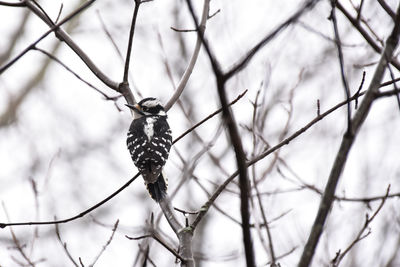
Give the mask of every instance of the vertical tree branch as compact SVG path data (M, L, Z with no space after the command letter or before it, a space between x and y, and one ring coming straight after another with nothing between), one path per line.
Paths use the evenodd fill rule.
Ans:
M239 175L240 194L241 206L242 225L243 241L245 249L246 261L247 266L251 267L255 266L253 243L251 237L250 226L249 222L250 218L249 207L249 183L247 171L246 157L243 149L241 140L234 117L228 106L225 88L225 83L232 75L228 75L223 73L219 64L213 53L212 53L208 44L198 30L198 35L202 40L204 46L212 66L216 81L219 98L221 103L224 123L227 125L232 145L234 148ZM195 25L198 25L196 16L195 16L192 5L190 0L186 0Z
M400 4L397 11L397 12L393 30L387 40L382 54L369 87L361 104L352 121L352 127L350 132L346 132L342 139L341 145L338 152L329 176L328 180L319 208L318 212L313 224L309 237L305 246L300 260L298 266L301 267L308 267L310 264L327 218L330 209L334 200L334 194L341 174L344 168L351 147L361 126L365 120L368 114L375 97L374 97L380 86L386 67L386 65L392 57L394 51L398 44L400 32Z
M129 85L128 77L129 73L130 61L132 49L133 40L138 12L141 2L141 0L135 0L135 7L133 12L131 25L127 50L124 69L123 80L119 85L118 87L118 91L123 95L126 100L128 104L134 104L135 100Z
M203 6L201 21L199 26L195 25L198 31L198 35L193 53L188 65L173 95L170 99L165 106L165 110L168 111L172 106L176 102L186 86L187 83L193 70L198 57L201 46L203 36L206 28L206 24L209 11L209 4L210 0L205 0Z
M132 50L133 39L135 30L136 21L138 13L139 8L141 3L141 0L135 0L135 6L133 14L132 19L130 30L129 38L126 56L125 63L124 73L123 78L123 83L128 83L128 75L129 71L131 54Z
M334 32L335 42L338 52L338 56L340 68L340 72L343 85L346 97L347 103L347 131L350 131L351 127L351 105L350 101L348 101L350 97L350 92L344 69L344 62L341 41L337 24L336 13L336 6L337 0L331 0L331 13L330 18L332 21ZM360 13L361 11L361 6L360 8Z

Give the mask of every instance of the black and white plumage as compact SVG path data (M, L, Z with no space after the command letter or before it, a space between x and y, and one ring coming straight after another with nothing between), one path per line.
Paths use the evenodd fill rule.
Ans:
M134 111L134 119L128 132L127 145L133 161L136 166L143 177L146 185L151 197L158 202L166 196L167 182L162 173L162 170L168 158L172 142L171 130L167 121L167 115L161 103L155 98L145 98L135 105L126 105Z

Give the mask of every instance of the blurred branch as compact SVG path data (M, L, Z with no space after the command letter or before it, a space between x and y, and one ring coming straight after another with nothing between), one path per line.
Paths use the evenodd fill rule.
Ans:
M104 245L99 253L93 261L89 266L93 267L96 263L100 257L104 252L111 242L118 227L119 221L120 220L117 220L113 227L111 235L107 241L105 245Z
M380 92L378 92L375 94L375 98L388 97L394 96L395 95L400 94L400 89L392 89L392 90Z
M397 85L395 81L395 77L394 73L390 64L388 62L387 67L389 71L390 76L393 82L393 86L395 91L398 91L398 89ZM396 94L394 95L397 101L397 103L400 111L400 98L399 94Z
M95 10L97 11L97 15L100 22L103 30L110 41L118 56L122 64L125 64L125 61L123 56L119 48L107 27L107 26L102 18L102 17L99 10ZM132 86L128 86L130 87L136 92L139 97L141 97L141 95L138 89L133 82L133 80L132 76L130 72L128 72L128 74L132 83ZM144 2L143 0L142 3Z
M8 101L7 106L2 114L0 114L0 128L9 125L14 122L17 118L17 112L19 108L23 102L37 87L37 86L42 80L51 62L52 62L50 58L48 58L37 67L37 72L31 76L29 80L22 85L17 96L11 96ZM60 47L60 43L55 43L50 53L56 54Z
M12 228L13 227L10 227L10 231L12 238L13 241L18 251L24 259L25 260L27 265L33 267L35 267L35 265L33 261L27 256L22 247L19 240L15 234ZM2 207L8 221L10 221L10 218L4 202L2 202Z
M377 53L382 54L382 49L373 39L361 25L359 21L355 18L354 19L351 15L338 0L336 4L338 9L342 12L351 23L354 27L364 38L367 42ZM391 58L390 63L398 70L400 70L400 65L399 61L394 58Z
M222 108L219 109L212 113L202 120L187 130L179 136L173 141L173 145L189 133L191 132L205 122L221 112L222 110ZM228 104L228 106L230 106L234 104L246 94L248 90L245 90L245 91L238 96L238 97Z
M400 78L395 78L397 79L393 79L389 81L385 82L380 85L380 87L384 87L390 85L399 81L400 81Z
M105 84L110 88L118 91L118 83L112 80L104 74L88 56L72 39L62 28L55 28L56 37L63 41L77 54L88 67L92 72L97 77ZM50 27L53 28L55 24L50 20L49 20L45 14L43 14L39 8L29 0L26 0L26 3L29 9L41 19ZM92 4L96 0L92 0L85 3L84 6ZM60 23L56 24L59 25Z
M15 3L3 1L0 1L0 5L4 6L17 7L25 7L26 5L26 0L24 0L18 3Z
M75 267L79 267L78 263L76 262L69 251L67 247L67 243L63 241L60 234L59 227L56 223L55 226L55 230L57 238L57 239L62 246L64 251L68 258L73 264ZM79 257L80 263L81 261Z
M274 248L271 231L270 232L269 222L267 219L264 209L264 205L263 205L258 186L256 179L256 169L254 164L251 169L254 190L255 190L258 207L260 211L263 222L267 233L268 243L269 246L265 245L265 242L258 223L255 219L255 225L258 232L259 230L259 237L262 244L266 247L265 250L269 250L271 257L271 265L274 266L276 265L276 258ZM253 104L252 127L252 136L253 142L252 157L255 157L254 153L256 152L257 144L256 131L258 130L256 121L258 110L259 105L258 100L260 94L260 90L258 90ZM285 128L289 126L290 116L289 115ZM255 204L253 203L253 199L254 198L250 197L251 202L255 209ZM275 166L276 159L271 163Z
M336 255L334 259L331 262L333 267L338 267L340 263L342 260L351 249L360 241L368 236L371 232L369 228L369 224L371 223L382 208L386 201L389 194L390 188L390 184L387 188L385 197L383 198L382 199L380 204L377 209L370 218L368 214L366 214L365 222L363 226L355 238L346 249L342 252L339 250ZM369 231L365 234L363 233L367 230Z
M58 23L56 24L52 23L51 27L48 31L43 34L34 42L26 48L15 57L9 62L7 64L0 68L0 75L17 61L24 55L29 51L33 49L37 44L51 33L54 31L58 31L59 27L70 20L81 12L93 3L96 0L90 0L75 10ZM30 0L25 2L28 6L30 5L39 12L42 12L35 6L37 5L32 4ZM43 18L44 17L47 21L47 15L41 13Z
M225 74L227 79L231 78L234 75L246 67L255 54L264 46L276 37L282 31L295 22L307 11L313 8L320 0L308 0L305 4L284 22L273 30L273 31L256 44L253 48L248 51L246 55L232 66Z
M37 47L34 47L33 49L38 51L45 55L62 66L64 68L78 79L102 95L106 100L110 100L114 101L118 99L119 97L120 96L115 97L111 97L106 94L89 82L85 80L79 75L66 65L59 59L53 55L53 54L46 51Z
M339 32L337 24L336 13L336 4L337 0L330 0L331 4L331 13L329 19L333 20L332 21L333 26L334 30L335 42L338 52L338 56L340 68L340 73L347 101L350 97L350 92L344 69L344 61L343 54ZM347 103L347 131L350 131L351 127L351 106L349 100ZM361 10L361 5L360 8Z
M340 177L348 157L349 152L354 142L358 132L361 126L365 120L368 114L375 97L374 96L378 91L389 59L391 59L394 51L398 44L400 32L400 5L399 5L393 29L389 37L386 41L385 47L369 87L352 121L352 129L343 136L341 144L330 173L318 211L307 242L305 246L298 267L306 267L310 265L312 259L330 209L334 200L334 194Z
M209 0L204 0L203 9L201 19L199 26L195 25L197 28L198 34L194 50L192 56L186 69L174 93L170 99L164 107L167 112L178 99L181 94L186 86L187 83L193 70L199 54L201 46L203 36L206 28L206 24L209 10Z
M13 51L17 42L22 35L23 35L29 16L30 18L31 13L27 10L26 10L20 22L15 28L14 32L11 35L9 39L7 48L4 49L0 54L0 65L1 65L9 58Z
M169 28L173 30L173 31L180 32L195 32L198 30L194 29L179 29L172 26Z
M338 201L353 202L358 202L365 203L369 208L370 206L370 202L380 201L385 198L387 199L392 198L400 197L400 192L396 192L398 193L385 194L385 195L370 197L347 197L334 195L334 199ZM318 188L317 186L310 184L307 183L302 179L299 176L284 160L281 160L281 162L287 169L301 184L299 188L295 189L294 190L294 191L299 190L301 190L305 188L311 190L316 193L320 195L323 195L323 191ZM284 174L279 170L278 170L281 175L284 176ZM285 192L280 192L283 193Z

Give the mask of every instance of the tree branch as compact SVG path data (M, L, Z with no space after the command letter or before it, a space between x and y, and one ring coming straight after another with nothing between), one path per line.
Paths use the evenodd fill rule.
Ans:
M294 22L298 20L305 12L313 8L320 0L308 0L304 5L284 22L280 25L274 30L260 41L244 56L228 70L225 74L228 80L230 78L245 67L259 50L273 39L282 31Z
M382 53L382 49L373 39L367 32L360 24L360 22L356 20L358 19L352 17L351 15L344 7L338 0L336 4L338 6L337 7L345 16L350 22L364 38L367 42L376 52L381 54ZM400 70L400 62L394 58L392 58L390 62L397 70Z
M186 86L187 83L193 70L198 57L201 46L203 36L206 28L206 24L209 10L209 0L204 0L202 15L201 20L199 26L195 25L197 27L198 35L193 53L188 65L176 89L174 93L170 99L164 107L167 112L178 99L181 94Z
M8 226L12 226L31 225L40 225L59 224L66 223L82 217L99 207L117 195L132 183L139 175L139 173L138 173L121 187L106 198L96 204L88 209L82 212L75 216L66 219L49 221L36 222L4 223L0 223L0 228L4 228Z
M119 92L119 83L112 80L100 70L97 66L89 57L72 39L62 28L57 27L55 30L56 36L60 41L64 41L82 60L97 78L110 88L115 90ZM36 15L41 19L50 27L54 27L54 23L47 18L40 10L40 9L29 0L25 1L28 8ZM85 3L85 6L92 3L97 0L92 0ZM59 25L60 23L56 24Z
M17 61L24 55L29 51L33 49L37 44L47 36L54 31L59 31L59 27L77 15L93 3L96 0L90 0L80 7L71 13L62 20L59 23L55 24L51 22L51 27L48 31L43 34L34 42L26 48L15 57L9 62L7 64L0 68L0 75ZM30 7L31 7L37 11L35 12L42 12L36 6L29 1L25 3ZM42 13L40 13L44 19L47 19L47 16Z
M371 105L375 98L374 96L379 88L389 59L391 59L394 51L398 44L400 32L400 6L399 4L393 30L387 40L379 62L369 87L360 106L352 120L352 129L343 136L341 144L329 176L322 199L307 242L305 246L300 260L298 266L301 267L308 267L310 264L327 218L330 209L334 200L334 196L335 190L348 157L349 152L354 142L358 132L361 126L365 120L369 112Z
M334 31L335 41L336 46L338 51L338 56L340 68L340 73L347 101L350 97L350 92L344 69L344 61L343 54L339 32L337 24L336 13L336 4L337 0L331 0L331 13L330 18L332 21ZM347 103L347 131L350 131L351 127L351 106L349 100Z
M199 38L201 38L206 51L212 66L216 82L219 98L221 103L224 123L227 125L231 143L235 151L236 161L239 173L240 194L241 206L242 226L243 240L245 251L247 267L251 267L255 266L255 262L253 246L253 242L251 236L249 221L250 220L249 203L249 184L246 161L246 157L243 149L241 140L235 119L231 111L228 106L225 88L225 83L231 76L223 73L217 60L211 51L210 48L199 31L198 34ZM190 0L187 0L189 9L195 24L197 25L197 20Z

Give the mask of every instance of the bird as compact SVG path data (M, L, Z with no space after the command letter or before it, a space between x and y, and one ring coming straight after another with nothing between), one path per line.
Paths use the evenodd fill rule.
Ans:
M143 99L135 105L125 104L134 112L134 118L129 128L127 136L127 146L134 164L138 169L143 178L148 191L152 199L159 202L167 196L167 180L164 176L162 170L167 161L172 143L172 135L170 127L167 120L167 115L165 110L161 103L157 98L152 97L148 97Z

